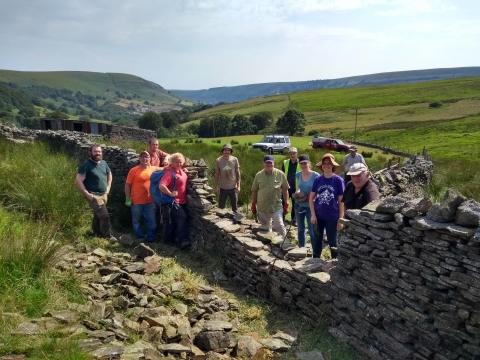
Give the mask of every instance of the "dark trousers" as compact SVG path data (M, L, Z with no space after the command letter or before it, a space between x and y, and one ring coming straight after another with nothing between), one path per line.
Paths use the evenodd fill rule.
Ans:
M291 221L294 223L296 223L295 210L295 202L292 196L295 192L296 190L291 188L289 190L288 188L289 198L290 198L292 202L291 211ZM285 203L282 195L282 207ZM285 213L283 216L283 217L285 221Z
M180 204L174 203L170 210L169 219L165 222L164 241L167 244L175 244L177 243L176 239L178 238L178 242L181 246L190 242L189 238L188 229L188 225L187 204Z
M323 249L323 235L325 230L329 246L337 248L338 246L338 240L337 221L326 221L322 220L317 217L318 231L318 235L314 236L314 240L315 244L312 242L313 258L319 258ZM331 249L331 254L333 259L337 258L337 251Z
M235 188L233 189L220 189L219 200L218 208L223 209L225 208L227 198L230 198L230 203L233 211L237 211L237 207L238 195Z

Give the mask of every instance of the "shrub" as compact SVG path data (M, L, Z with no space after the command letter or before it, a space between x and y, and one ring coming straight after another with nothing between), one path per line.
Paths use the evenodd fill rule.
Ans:
M201 139L194 139L194 143L198 144L199 143L203 143L203 140Z
M232 139L230 143L232 146L235 145L239 144L239 141Z
M185 141L186 145L188 143L192 143L195 141L191 138L187 138Z
M373 152L370 152L362 151L361 154L364 158L372 158L373 156Z
M177 139L174 139L170 140L170 143L173 144L178 144L179 142L179 140Z
M443 104L442 102L437 100L438 101L434 101L429 104L429 107L432 108L438 108L442 106Z
M319 135L319 131L317 130L312 130L308 132L308 135L311 136L315 136Z
M216 143L220 144L221 143L221 139L219 139L215 140Z

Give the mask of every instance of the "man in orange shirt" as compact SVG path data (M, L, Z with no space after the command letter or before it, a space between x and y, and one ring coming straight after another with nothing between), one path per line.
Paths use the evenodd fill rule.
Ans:
M140 164L129 171L126 181L125 187L126 205L131 207L133 228L136 237L140 239L146 239L147 242L154 242L156 229L155 208L155 203L149 192L150 182L150 177L153 172L160 169L159 167L150 165L150 153L144 150L140 155ZM146 235L143 234L140 225L142 214L145 219L146 225Z
M149 164L153 166L156 166L165 167L169 165L169 154L160 150L159 147L159 143L158 139L154 138L151 138L148 143L148 148L147 150L150 156Z

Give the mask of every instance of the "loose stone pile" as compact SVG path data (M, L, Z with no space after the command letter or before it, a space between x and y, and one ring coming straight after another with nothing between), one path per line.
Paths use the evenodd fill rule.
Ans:
M166 286L154 275L162 271L163 259L145 244L141 244L134 249L134 257L128 253L112 253L100 248L91 251L86 246L84 254L71 251L55 266L61 271L75 271L85 283L84 291L88 294L89 301L85 306L70 302L68 309L46 313L44 317L22 323L13 333L19 335L36 335L52 331L64 336L80 338L77 342L80 348L91 354L94 359L154 360L169 357L200 360L205 359L227 359L233 356L249 359L260 359L265 353L265 349L280 352L286 351L297 342L297 333L291 330L279 331L270 338L256 340L249 336L238 336L239 324L237 303L233 300L224 300L214 294L214 288L199 284L192 294L187 291L185 282L179 281ZM158 304L168 296L178 301L172 310ZM126 235L120 241L126 245L132 242ZM140 337L138 341L128 344L132 336Z

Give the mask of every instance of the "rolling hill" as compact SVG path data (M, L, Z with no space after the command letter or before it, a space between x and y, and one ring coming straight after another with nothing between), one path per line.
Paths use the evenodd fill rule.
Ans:
M20 87L37 86L45 86L55 89L67 89L75 92L79 91L86 95L100 95L104 96L113 95L117 91L125 95L129 94L131 95L136 94L143 100L169 104L175 104L181 99L178 96L171 94L158 84L133 75L117 73L100 73L94 72L72 71L36 72L4 70L0 70L0 81L9 83L13 83Z
M254 84L226 87L221 87L199 90L176 90L172 89L171 92L176 95L209 104L215 104L221 102L237 102L264 96L282 94L308 90L338 88L346 88L373 85L400 84L422 82L434 80L451 79L475 76L480 76L480 67L461 67L457 68L450 68L406 71L392 72L364 75L334 79L317 80L293 82L281 82Z

